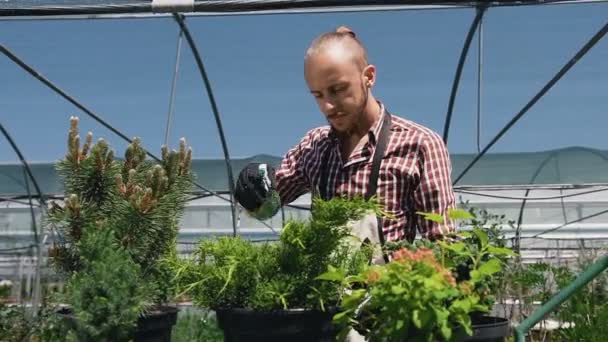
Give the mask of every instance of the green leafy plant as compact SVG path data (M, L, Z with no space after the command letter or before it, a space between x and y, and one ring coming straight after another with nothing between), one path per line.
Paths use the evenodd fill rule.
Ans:
M201 311L191 309L187 311L181 312L173 329L172 338L172 342L190 342L195 341L216 342L220 342L224 341L224 334L218 326L215 316L207 310Z
M392 256L392 261L384 265L370 265L357 274L349 275L342 270L334 268L321 275L321 279L339 283L344 290L341 305L343 310L334 317L336 323L342 327L342 335L346 334L350 328L354 328L372 341L398 340L405 339L415 341L457 340L465 334L471 334L471 318L474 314L487 312L494 302L488 292L489 284L497 280L493 277L502 270L505 259L515 255L510 249L492 244L487 234L482 228L473 227L471 231L463 231L434 242L422 240L411 243L404 241L387 244L386 249ZM475 218L469 213L461 209L448 212L449 218L463 220ZM435 214L419 213L427 219L443 222L444 218Z
M15 342L24 340L27 335L30 328L27 315L23 306L10 306L0 302L0 341Z
M292 308L326 310L328 306L334 306L338 303L341 292L338 285L316 278L331 266L343 269L350 273L358 272L368 263L371 256L371 248L365 247L360 248L351 239L349 224L367 213L377 213L382 214L377 203L372 200L335 198L328 201L315 199L311 218L307 221L290 220L282 229L279 241L267 243L257 243L238 237L222 237L212 240L203 240L191 259L172 259L171 264L175 274L175 284L179 292L190 296L197 305L213 309L224 308L245 308L259 310L287 309Z

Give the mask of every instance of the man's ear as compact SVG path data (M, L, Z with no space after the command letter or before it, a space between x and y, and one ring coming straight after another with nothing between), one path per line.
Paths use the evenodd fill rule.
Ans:
M363 74L364 82L366 86L371 88L375 83L376 79L376 69L374 65L368 64L363 70Z

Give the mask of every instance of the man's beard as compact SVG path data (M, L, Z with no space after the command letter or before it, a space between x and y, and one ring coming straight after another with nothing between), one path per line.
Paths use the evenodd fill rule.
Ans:
M357 125L356 123L361 121L365 116L365 112L368 104L369 94L369 90L364 83L361 83L362 93L365 95L361 104L356 112L357 113L353 119L353 124L340 134L339 135L343 137L347 137L352 135L356 132Z

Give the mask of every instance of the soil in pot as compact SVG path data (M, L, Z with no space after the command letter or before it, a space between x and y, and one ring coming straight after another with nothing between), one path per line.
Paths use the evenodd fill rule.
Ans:
M171 342L171 337L172 329L176 322L179 309L177 307L169 306L164 306L162 307L154 308L145 315L139 318L136 329L132 337L135 342ZM56 312L65 319L66 319L69 325L74 326L75 322L72 312L69 308L63 308Z
M336 340L337 331L331 322L336 310L319 311L315 310L292 310L258 311L238 308L216 310L216 315L219 327L224 331L224 341L229 342L254 341L275 342L323 342Z

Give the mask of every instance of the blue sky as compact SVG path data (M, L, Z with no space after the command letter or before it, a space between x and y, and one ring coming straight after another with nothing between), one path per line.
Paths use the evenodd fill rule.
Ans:
M207 68L222 118L231 156L240 157L262 153L282 155L310 129L325 123L302 78L302 56L314 36L343 24L351 26L367 46L371 61L378 67L378 81L373 93L394 113L423 124L442 133L452 81L461 47L474 14L474 10L440 10L392 12L191 18L187 20ZM172 19L57 21L0 21L0 41L40 72L126 134L141 137L146 147L157 153L163 141L173 74L178 27ZM491 9L484 19L484 81L482 125L482 146L494 136L608 19L608 4L564 5ZM608 149L605 131L608 126L608 38L603 38L491 151L536 151L575 145ZM96 138L105 137L120 154L125 145L117 137L2 56L0 60L0 119L30 161L52 161L64 155L69 115L79 115L82 130L92 130ZM222 158L220 142L212 112L192 55L184 40L170 144L175 147L180 136L187 137L197 158ZM464 72L456 104L448 149L453 153L476 152L476 42L475 38ZM16 156L5 141L0 140L0 162L16 161Z

